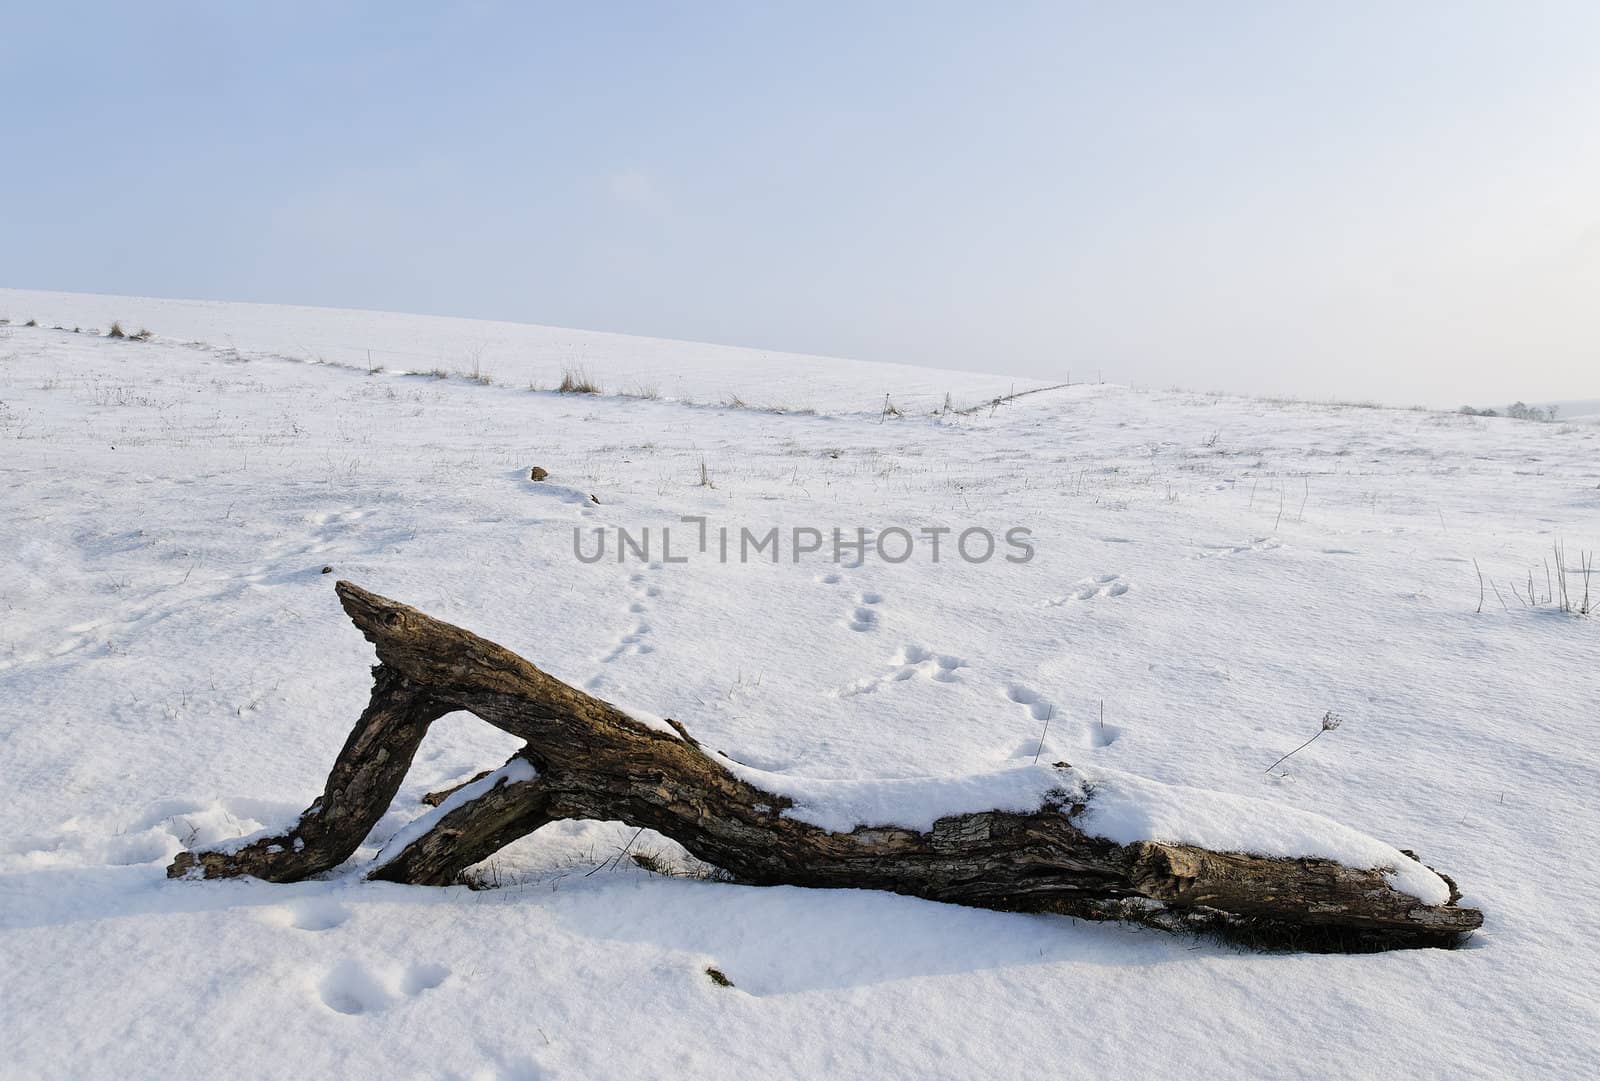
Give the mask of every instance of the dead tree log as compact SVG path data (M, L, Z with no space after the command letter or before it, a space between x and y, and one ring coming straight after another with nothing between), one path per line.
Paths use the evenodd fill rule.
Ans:
M438 807L419 828L405 831L380 857L372 877L419 884L450 884L467 867L548 822L561 819L617 820L658 831L743 884L884 889L934 900L1006 910L1063 912L1090 918L1133 918L1159 927L1206 929L1267 944L1317 949L1366 949L1451 945L1483 922L1476 909L1457 907L1453 882L1448 903L1429 905L1393 886L1380 869L1362 869L1319 858L1274 858L1148 841L1120 844L1087 833L1076 823L1092 796L1071 781L1071 766L1059 763L1063 785L1026 813L979 809L938 819L928 831L867 822L840 833L785 814L794 801L737 776L727 759L706 750L675 720L670 730L645 722L550 676L513 652L419 611L340 581L336 589L347 614L377 650L372 698L333 767L324 792L287 833L236 847L180 853L168 870L170 877L251 875L273 881L295 881L335 867L349 857L388 807L430 722L451 711L467 710L527 743L504 768L437 796Z

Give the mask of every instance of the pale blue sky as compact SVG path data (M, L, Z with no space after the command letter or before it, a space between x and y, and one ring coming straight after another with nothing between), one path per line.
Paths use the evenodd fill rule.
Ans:
M379 308L495 318L1042 376L1091 375L1143 384L1431 403L1594 396L1600 382L1600 4L784 4L411 5L407 4L9 4L0 19L0 286Z

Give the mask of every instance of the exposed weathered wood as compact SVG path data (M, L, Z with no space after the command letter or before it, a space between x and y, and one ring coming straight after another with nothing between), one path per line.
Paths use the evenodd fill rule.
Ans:
M530 780L498 783L483 795L443 812L427 832L392 855L387 850L380 854L378 866L369 873L370 878L423 885L448 885L457 881L462 871L494 854L497 850L557 818L550 813L550 796L541 777ZM494 771L489 771L466 783L472 785Z
M378 653L373 699L329 778L328 789L290 833L234 852L184 853L168 870L175 876L197 869L207 877L246 874L280 880L315 874L344 860L385 810L429 721L446 712L465 709L527 742L520 754L538 771L535 779L497 785L474 799L457 801L422 835L380 863L375 878L441 885L515 838L557 818L617 820L658 831L743 883L879 889L996 909L1067 912L1094 918L1137 918L1159 926L1193 926L1242 932L1260 941L1339 949L1448 944L1481 924L1481 913L1454 905L1428 906L1389 885L1381 871L1357 869L1320 859L1277 859L1150 842L1121 845L1090 836L1074 824L1083 807L1064 763L1062 791L1028 814L982 811L940 818L929 832L864 823L845 833L831 832L782 814L791 801L741 780L673 721L674 736L552 677L508 649L342 581L337 587L344 608Z
M373 689L369 703L330 770L323 794L311 804L287 834L262 838L233 852L203 851L180 853L167 873L178 877L199 864L206 877L249 875L272 881L296 881L335 867L352 854L384 814L407 773L415 753L430 724L452 708L440 704L424 686L411 682L399 670L380 664L373 668Z
M481 771L464 782L441 789L428 792L422 797L421 802L427 805L436 807L442 804L454 793L490 775L495 771L486 769Z

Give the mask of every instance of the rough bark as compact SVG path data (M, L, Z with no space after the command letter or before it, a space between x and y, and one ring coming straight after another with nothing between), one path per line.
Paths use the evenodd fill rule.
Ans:
M479 797L442 813L427 832L395 853L380 852L378 865L368 874L369 878L423 885L449 885L457 881L461 873L517 839L560 817L551 813L550 794L541 777L529 781L501 782ZM483 779L485 772L455 789L429 794L423 801L438 796L435 806L442 805L452 792Z
M372 669L374 685L370 701L336 760L322 794L301 815L294 828L286 835L263 838L234 851L181 852L168 870L169 877L180 876L199 864L206 877L249 875L272 881L296 881L336 867L351 855L381 818L401 785L429 725L452 708L438 703L425 686L414 683L398 670L380 663Z
M1433 907L1391 887L1380 871L1351 868L1323 859L1279 859L1149 842L1121 845L1087 835L1074 822L1083 808L1064 762L1062 795L1025 814L980 811L941 818L929 832L864 823L845 833L831 832L782 814L792 801L739 779L674 721L668 734L556 679L508 649L342 581L336 586L344 609L378 652L373 699L336 763L325 792L287 835L260 840L235 852L182 853L168 874L242 875L290 881L333 867L349 856L387 807L429 722L448 711L466 710L527 742L520 753L538 772L534 780L498 784L473 799L454 801L427 832L382 860L372 876L395 881L443 885L512 840L556 819L611 819L656 830L742 883L879 889L995 909L1063 912L1093 918L1134 918L1156 926L1206 928L1266 944L1346 949L1449 945L1482 923L1480 912L1450 903Z

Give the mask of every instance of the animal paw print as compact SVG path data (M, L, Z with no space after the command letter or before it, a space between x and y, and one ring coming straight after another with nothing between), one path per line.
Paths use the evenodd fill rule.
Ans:
M858 602L847 618L846 624L852 631L865 632L876 630L879 622L879 613L874 606L878 605L882 599L880 594L871 591L859 594L857 598Z
M316 986L317 994L323 1005L335 1012L349 1016L356 1016L383 1011L398 1002L437 987L449 977L451 971L446 965L431 963L414 963L392 973L381 974L355 960L344 960L335 965Z
M891 661L888 672L880 676L861 680L835 692L838 697L850 697L873 692L888 684L905 682L921 676L939 683L955 683L961 681L960 670L967 667L967 662L960 657L937 653L912 643L899 651Z
M1045 750L1059 754L1058 737L1075 738L1079 746L1092 750L1108 747L1120 738L1122 730L1119 726L1105 723L1103 716L1084 724L1069 721L1053 702L1034 689L1019 683L1010 683L1005 689L1006 698L1024 709L1033 722L1042 722L1046 727L1037 737L1031 737L1011 746L1007 756L1013 758L1034 756Z
M1036 691L1024 685L1014 683L1008 685L1005 692L1008 699L1022 707L1036 720L1041 721L1052 719L1055 712L1055 705Z
M1225 557L1252 552L1270 551L1281 547L1282 543L1277 537L1256 537L1247 544L1222 544L1202 545L1200 551L1192 558L1208 558Z
M304 898L280 907L268 918L273 922L302 931L319 932L331 930L344 924L350 917L349 910L332 898L312 896Z
M653 652L655 647L647 641L652 632L651 624L646 617L649 609L648 601L661 595L660 586L649 582L647 573L634 573L629 578L635 597L627 606L627 611L632 620L631 628L618 639L612 648L600 658L601 663L608 664L628 655L639 655ZM661 568L661 563L650 563L647 570L656 571Z
M897 657L897 663L901 666L893 678L900 682L919 673L938 682L951 683L960 681L959 670L967 666L967 661L952 655L938 654L921 646L907 645Z
M1108 724L1102 720L1090 724L1082 730L1080 742L1084 746L1091 749L1098 749L1111 746L1120 738L1122 730L1119 726Z
M1108 574L1081 579L1068 593L1044 601L1043 606L1052 607L1059 606L1074 602L1091 601L1096 599L1120 597L1128 593L1131 587L1120 575Z

